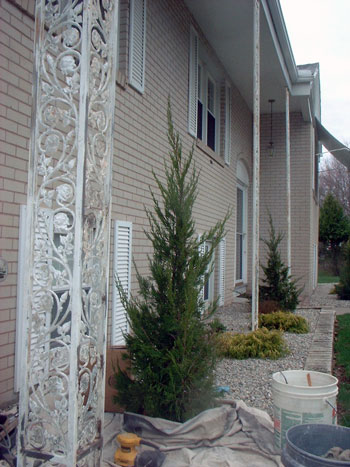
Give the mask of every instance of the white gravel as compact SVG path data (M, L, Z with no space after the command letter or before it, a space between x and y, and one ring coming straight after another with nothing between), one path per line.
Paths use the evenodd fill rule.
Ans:
M259 359L248 359L244 360L228 359L223 359L218 365L216 373L217 383L218 386L228 386L230 390L229 394L225 394L225 398L237 400L241 399L249 406L258 408L267 411L272 417L273 413L273 404L271 392L271 386L272 374L280 370L303 369L312 340L320 310L316 308L314 309L298 309L295 313L305 317L309 323L310 331L308 334L301 334L285 333L284 336L289 348L290 352L286 357L277 360ZM251 316L250 307L250 303L240 303L220 309L215 316L226 326L228 331L239 332L250 332Z

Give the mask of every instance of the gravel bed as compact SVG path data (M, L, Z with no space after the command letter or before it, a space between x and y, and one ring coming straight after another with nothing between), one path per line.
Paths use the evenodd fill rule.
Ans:
M285 333L284 336L289 348L290 352L286 357L277 360L259 359L248 359L244 360L230 359L224 359L218 364L216 372L216 380L218 386L228 386L230 389L230 393L225 395L225 398L234 400L241 399L249 406L258 408L267 411L272 417L273 413L273 405L271 389L272 374L278 371L294 369L303 369L313 337L319 313L319 309L298 309L295 313L306 318L309 322L310 330L309 334L301 334ZM250 305L247 303L241 303L220 309L215 316L226 326L228 331L239 332L250 332L251 318Z

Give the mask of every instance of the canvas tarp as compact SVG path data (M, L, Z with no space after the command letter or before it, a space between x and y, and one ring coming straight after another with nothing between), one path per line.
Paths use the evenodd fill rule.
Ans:
M184 423L178 423L158 418L153 418L135 414L125 413L122 428L120 424L120 418L116 418L116 422L111 422L104 433L105 444L104 449L104 467L114 466L113 457L118 446L115 439L117 434L122 431L131 432L136 434L146 441L147 446L142 446L141 449L158 449L166 455L162 467L212 467L216 466L227 467L258 467L281 466L280 456L276 452L274 446L274 438L273 423L268 414L260 410L248 407L244 402L238 401L205 411Z

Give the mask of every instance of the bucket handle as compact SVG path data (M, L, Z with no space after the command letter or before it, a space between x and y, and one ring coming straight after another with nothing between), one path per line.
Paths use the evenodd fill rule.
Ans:
M328 404L333 410L335 415L337 415L337 410L335 406L326 398L324 398L325 405L326 404Z
M288 384L287 378L286 377L280 369L279 373L281 373L281 374L284 379L286 384Z

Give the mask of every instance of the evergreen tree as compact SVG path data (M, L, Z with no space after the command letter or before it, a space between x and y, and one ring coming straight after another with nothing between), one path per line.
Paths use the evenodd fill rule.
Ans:
M285 266L282 260L279 250L280 243L283 239L283 235L280 231L277 235L274 227L271 215L269 212L269 239L263 241L267 247L267 266L261 266L265 275L262 281L265 285L260 286L259 290L260 300L271 300L277 302L283 311L294 311L299 302L299 296L302 290L297 288L296 283L297 281L292 279L290 275L288 266Z
M153 255L149 257L150 277L143 277L137 272L139 288L139 297L128 300L119 283L118 288L127 313L130 331L125 337L130 366L129 372L118 372L116 376L118 394L116 401L130 411L178 421L184 421L212 405L215 396L213 371L216 363L216 354L213 334L209 330L204 316L201 289L214 251L224 234L224 227L228 216L199 238L196 234L192 211L197 192L198 174L192 166L193 148L187 159L182 154L182 146L178 133L174 130L169 104L168 109L168 133L170 164L165 163L166 183L153 174L161 195L162 203L158 201L155 193L151 191L155 211L146 209L151 231L145 233L153 246ZM206 318L215 312L217 305L216 301L205 311ZM211 242L209 251L203 252L205 242Z
M329 192L326 196L320 209L319 228L319 239L324 245L326 254L330 257L333 267L333 273L338 276L339 272L339 262L342 243L346 241L349 237L349 233L350 229L349 224L349 220L345 214L342 206L338 200Z
M349 239L345 246L344 251L344 264L340 273L339 283L335 285L335 290L338 296L342 300L350 300L350 241Z

